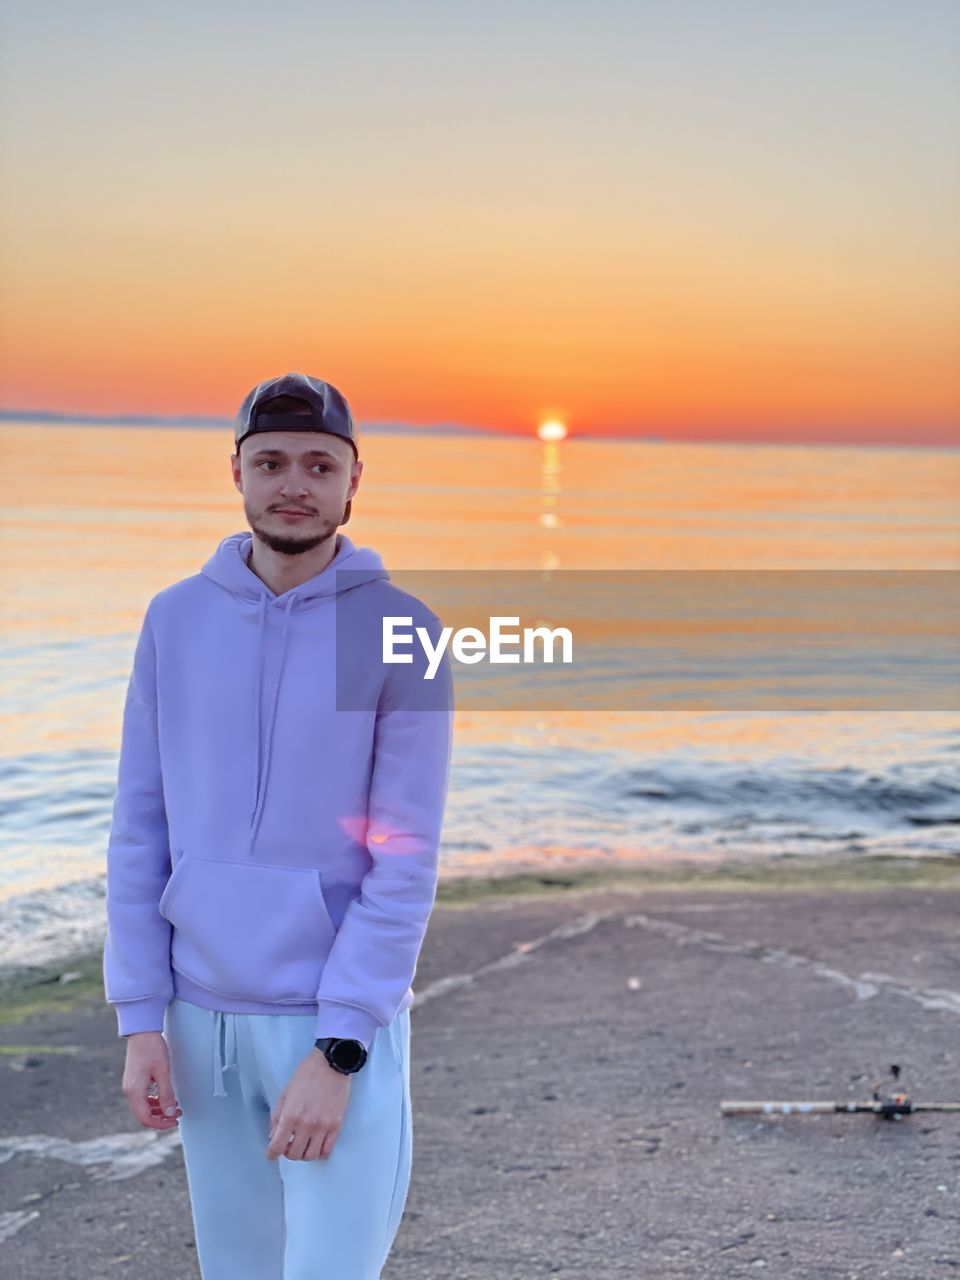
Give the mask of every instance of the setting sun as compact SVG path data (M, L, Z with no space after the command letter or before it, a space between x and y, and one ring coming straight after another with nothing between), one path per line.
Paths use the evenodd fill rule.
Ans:
M564 439L567 434L567 429L564 423L556 420L551 420L542 423L538 428L537 433L539 439L545 441L556 441Z

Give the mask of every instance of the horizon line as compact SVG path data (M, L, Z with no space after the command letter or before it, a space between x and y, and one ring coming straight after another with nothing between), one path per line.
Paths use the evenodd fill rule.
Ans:
M624 443L660 443L741 444L765 446L799 445L813 447L927 449L960 450L960 427L957 442L937 442L884 440L805 439L799 436L779 439L727 435L720 437L708 436L666 435L654 432L621 432L571 431L562 443L578 440L589 440ZM73 424L219 428L226 430L233 426L236 417L216 415L173 415L69 413L48 410L0 408L0 422L17 421L68 425ZM520 430L462 423L420 423L396 420L357 421L358 428L373 434L407 433L412 434L479 435L529 440L537 440L536 429Z

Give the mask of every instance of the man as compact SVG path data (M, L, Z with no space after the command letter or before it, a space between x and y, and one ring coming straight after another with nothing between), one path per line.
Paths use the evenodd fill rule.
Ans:
M449 659L444 659L427 706L423 704L423 658L380 664L382 617L405 616L438 641L441 622L421 601L393 586L378 554L336 532L348 520L362 471L348 402L331 384L295 372L258 385L244 400L237 417L232 472L251 532L226 537L199 573L161 590L146 607L126 699L117 789L108 852L104 989L127 1043L123 1091L140 1124L161 1131L180 1129L201 1273L205 1280L377 1280L404 1209L412 1161L409 1062L411 983L435 894L440 833L449 777L453 714Z

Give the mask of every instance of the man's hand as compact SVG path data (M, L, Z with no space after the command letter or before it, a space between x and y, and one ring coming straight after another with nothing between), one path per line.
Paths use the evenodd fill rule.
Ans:
M267 1157L270 1161L282 1155L292 1160L305 1160L329 1157L340 1130L350 1094L351 1075L338 1072L330 1066L321 1050L314 1048L308 1057L301 1062L281 1094L273 1114ZM293 1142L286 1141L292 1133L294 1137Z
M164 1131L178 1127L180 1110L172 1088L168 1045L162 1033L158 1031L132 1033L127 1038L126 1059L122 1085L123 1092L134 1115L143 1126ZM156 1085L156 1096L151 1096L149 1091Z

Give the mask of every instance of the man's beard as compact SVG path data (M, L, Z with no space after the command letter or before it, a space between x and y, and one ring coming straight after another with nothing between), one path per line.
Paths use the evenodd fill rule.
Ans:
M250 511L245 511L253 535L276 553L291 557L309 552L326 540L337 531L341 522L322 518L317 516L311 517L312 530L309 535L297 537L284 533L276 533L261 526L251 516Z

